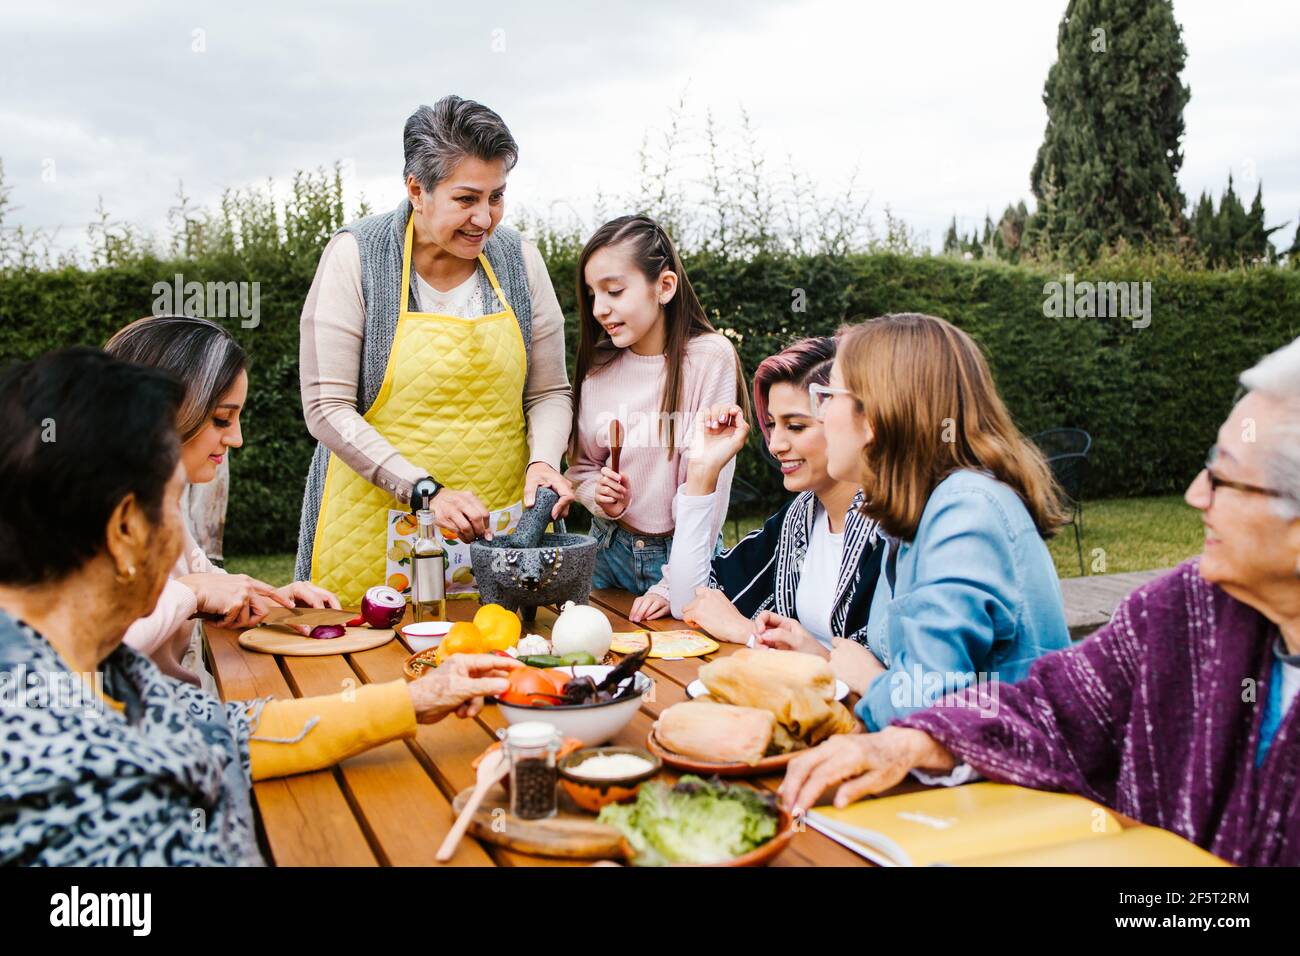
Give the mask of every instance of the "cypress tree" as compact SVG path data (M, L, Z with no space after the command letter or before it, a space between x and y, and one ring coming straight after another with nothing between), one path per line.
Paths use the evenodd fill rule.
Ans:
M1046 130L1031 173L1031 186L1039 204L1028 229L1030 241L1073 258L1093 256L1104 246L1123 239L1132 244L1169 242L1181 231L1184 200L1176 179L1182 160L1183 110L1191 92L1179 79L1187 55L1170 0L1070 0L1058 30L1057 61L1049 70L1043 96L1048 114Z
M943 250L945 254L955 255L960 253L961 249L961 241L957 231L956 219L954 215L944 239Z

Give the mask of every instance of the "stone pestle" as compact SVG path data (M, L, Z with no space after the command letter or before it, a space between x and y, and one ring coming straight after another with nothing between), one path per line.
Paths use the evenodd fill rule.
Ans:
M514 546L521 548L535 548L539 546L546 527L551 520L551 513L559 497L557 493L548 487L540 487L536 491L534 508L524 510L521 518L512 535Z

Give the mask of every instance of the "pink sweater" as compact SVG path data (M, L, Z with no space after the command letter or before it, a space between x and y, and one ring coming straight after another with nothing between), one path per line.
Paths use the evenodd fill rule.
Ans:
M619 469L630 485L630 502L618 519L647 534L671 534L675 526L673 503L677 490L686 480L687 452L698 412L713 404L734 403L737 390L735 349L725 336L715 333L695 337L687 346L675 453L668 457L666 436L660 437L659 420L667 364L664 355L643 356L626 349L584 382L578 419L577 454L565 475L574 484L578 501L595 515L606 517L594 497L601 467L609 464L609 423L618 418L625 432ZM719 476L711 535L715 539L725 519L735 464L734 459ZM650 591L668 597L666 577Z

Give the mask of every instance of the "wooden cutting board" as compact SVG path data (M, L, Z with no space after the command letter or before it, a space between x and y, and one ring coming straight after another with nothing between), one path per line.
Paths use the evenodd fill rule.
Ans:
M498 784L489 790L469 824L469 832L481 840L532 855L572 859L606 859L621 860L625 858L625 847L622 835L617 829L597 823L594 816L584 812L571 803L561 787L558 791L559 811L553 818L536 821L521 820L509 814L509 797L503 786ZM473 790L472 786L458 793L453 801L453 811L459 815Z
M312 639L278 626L263 625L243 632L238 640L241 647L252 651L285 656L319 656L362 652L381 646L393 640L395 632L391 629L374 629L367 627L349 627L343 636L332 639Z

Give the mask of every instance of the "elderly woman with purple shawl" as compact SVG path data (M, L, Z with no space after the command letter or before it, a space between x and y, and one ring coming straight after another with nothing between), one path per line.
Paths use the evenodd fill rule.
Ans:
M1204 553L1128 596L1106 626L1085 641L1036 661L1026 678L991 695L958 694L873 734L836 737L792 760L780 794L788 807L808 808L831 786L837 807L896 785L912 770L944 774L963 764L996 781L1083 795L1140 821L1176 832L1228 861L1246 865L1300 865L1300 711L1295 700L1300 684L1300 338L1240 376L1247 391L1219 431L1217 445L1185 495L1205 524Z

